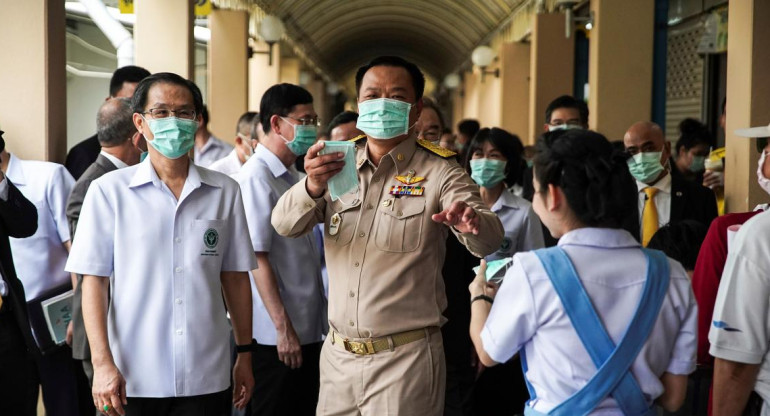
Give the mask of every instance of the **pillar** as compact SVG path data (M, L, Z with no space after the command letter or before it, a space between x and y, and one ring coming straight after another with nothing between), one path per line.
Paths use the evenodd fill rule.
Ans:
M280 83L288 83L296 85L299 85L300 63L299 58L281 58L280 75Z
M280 43L276 43L273 47L272 56L272 65L269 65L268 54L263 52L268 52L268 46L265 42L259 41L254 43L253 50L255 52L249 60L249 67L248 71L249 83L249 108L253 111L259 111L260 102L263 94L268 88L280 82L280 69L281 63L280 48Z
M313 77L307 84L303 86L313 97L313 105L316 112L321 119L324 128L336 114L331 114L331 112L328 108L329 102L328 95L326 92L326 84L322 78L318 77ZM357 112L357 109L353 110Z
M211 32L211 39L208 46L208 89L208 104L210 115L210 123L209 127L215 136L228 140L234 141L236 122L241 115L247 111L248 101L248 58L247 54L248 40L248 13L244 11L236 11L220 9L214 9L209 17L209 25Z
M453 133L457 133L457 124L463 119L464 115L464 87L462 82L458 87L452 90L451 94L452 110L451 125L447 126L451 129Z
M530 44L517 43L503 43L500 50L501 82L502 95L499 127L519 136L523 143L530 143L534 138L529 136L529 121L530 55Z
M637 121L646 121L651 119L652 105L652 96L655 0L640 0L620 2L616 0L591 0L591 7L594 17L594 24L590 34L589 79L589 126L605 135L610 140L621 140L628 128Z
M757 184L756 171L759 154L756 150L755 140L735 136L734 130L742 128L766 125L770 122L770 81L767 77L767 69L770 65L770 51L767 47L767 39L770 39L770 28L767 24L770 19L770 3L765 0L730 1L729 9L727 79L727 100L725 190L726 208L728 212L737 212L748 211L758 204L767 201L767 196Z
M63 1L53 0L43 0L31 2L3 2L0 18L0 49L4 58L0 67L0 119L0 128L6 132L4 136L8 150L23 159L45 160L63 163L67 152L66 143L66 85L65 10Z
M546 108L551 101L559 96L573 93L574 63L574 38L567 39L565 35L565 15L560 13L543 13L533 15L532 24L530 67L529 111L528 133L525 140L525 144L532 144L536 138L542 133L545 120L544 116Z
M473 71L463 73L463 90L463 117L458 122L464 119L478 119L479 115L478 90L479 79L477 73Z
M501 118L501 106L503 94L503 82L499 75L497 76L492 72L496 70L500 70L501 64L499 57L485 69L486 74L482 76L480 68L476 68L475 73L476 78L477 100L478 112L477 117L479 122L482 127L493 127L500 126Z
M136 21L134 27L135 57L135 64L145 68L152 73L161 72L172 72L191 80L194 74L193 1L189 0L134 0L134 10Z

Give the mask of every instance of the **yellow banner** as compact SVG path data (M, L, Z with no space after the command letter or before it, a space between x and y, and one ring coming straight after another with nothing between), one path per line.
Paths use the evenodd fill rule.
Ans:
M211 0L195 0L195 4L194 13L195 16L207 16L211 13L212 7Z
M118 3L118 7L121 14L133 14L134 12L134 0L119 0Z

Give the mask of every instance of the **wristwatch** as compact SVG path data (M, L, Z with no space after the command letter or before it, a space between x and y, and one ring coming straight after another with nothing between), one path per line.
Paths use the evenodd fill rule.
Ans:
M242 353L251 352L256 350L257 343L255 339L251 339L251 343L243 345L237 345L236 343L236 352L238 353Z

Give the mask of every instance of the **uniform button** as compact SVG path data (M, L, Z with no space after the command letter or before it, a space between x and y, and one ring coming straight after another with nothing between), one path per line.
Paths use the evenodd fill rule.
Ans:
M374 177L372 181L374 183L380 182L379 181L380 178L378 177Z
M369 210L373 209L373 205L372 204L368 204L367 207L367 209L371 209Z
M365 235L365 233L364 232L360 232L359 234L360 235L358 236L363 238Z
M181 330L177 330L176 333L178 335L182 335L183 333L183 331Z
M313 205L309 203L306 203L303 205L307 208L312 208L313 206Z
M176 267L175 270L176 273L181 273L183 269L181 268L183 267Z
M355 325L354 321L350 320L349 323L349 324L352 328L353 325L354 327Z
M180 237L176 237L175 240L176 243L181 243L182 239Z
M177 298L175 301L176 304L180 304L182 303L182 299L181 298Z
M403 213L402 211L398 211L397 214L398 217L400 217L404 214Z
M397 160L399 161L403 161L404 159L404 155L399 153L398 155L397 153Z
M354 265L355 267L359 267L359 262L355 262Z
M351 298L355 297L355 294L352 290L351 292L350 290L349 295Z

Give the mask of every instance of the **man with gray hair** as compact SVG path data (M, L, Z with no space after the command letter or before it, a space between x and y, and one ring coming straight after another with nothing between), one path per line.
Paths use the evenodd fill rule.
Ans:
M142 155L146 153L147 146L144 138L137 130L133 123L133 114L130 99L126 98L114 98L106 101L100 108L97 115L97 136L102 149L96 160L83 174L76 182L67 200L66 213L71 237L73 240L84 198L91 183L108 172L139 163ZM82 275L76 275L72 282L74 291L72 310L73 314L68 331L68 337L73 353L73 358L81 360L89 383L93 383L93 368L91 363L89 346L85 330L81 306L81 289Z

